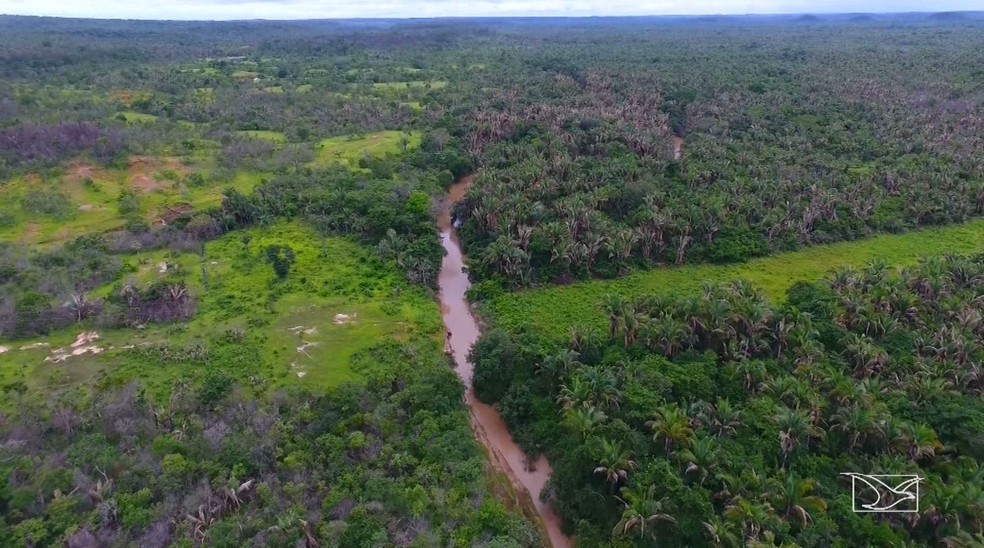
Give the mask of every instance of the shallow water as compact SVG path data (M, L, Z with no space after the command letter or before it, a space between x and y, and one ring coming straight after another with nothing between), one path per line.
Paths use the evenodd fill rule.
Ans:
M488 450L492 463L508 476L517 490L525 490L530 496L554 548L566 548L572 546L572 541L562 533L560 518L550 505L540 501L540 495L552 472L550 464L542 454L535 463L528 463L523 451L513 440L498 412L492 407L477 400L472 389L473 366L467 360L467 355L480 332L465 295L470 285L467 275L463 271L464 264L462 252L450 216L450 206L463 198L472 182L472 176L466 176L455 183L449 191L449 195L438 221L442 242L447 254L443 260L439 277L439 299L446 329L451 332L449 345L458 373L466 388L466 404L470 410L472 428L477 438Z

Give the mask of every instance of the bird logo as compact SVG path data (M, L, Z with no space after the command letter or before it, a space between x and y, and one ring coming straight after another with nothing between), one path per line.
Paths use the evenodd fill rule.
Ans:
M850 477L852 482L853 511L859 513L896 513L919 512L919 483L925 479L917 475L879 475L855 473L851 472L840 474Z

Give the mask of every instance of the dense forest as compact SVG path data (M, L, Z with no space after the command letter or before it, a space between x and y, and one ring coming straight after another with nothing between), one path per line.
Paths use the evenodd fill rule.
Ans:
M905 238L927 227L952 227L984 240L984 54L984 17L979 13L768 17L195 22L103 21L0 16L0 546L542 546L547 542L530 504L473 439L460 381L447 354L437 291L444 250L435 222L448 189L465 175L475 175L453 214L486 333L471 352L477 397L495 406L530 459L545 452L555 471L545 493L577 546L978 546L984 543L983 262L980 255L946 254L948 239L918 264L901 255L794 284L777 299L747 280L707 282L698 294L670 284L640 294L614 288L601 300L586 285L699 265L710 267L821 249L823 245L890 233ZM544 291L567 284L591 310L584 327L524 330L496 315L498 299ZM854 514L847 472L917 474L925 478L919 514Z
M837 271L826 281L793 285L783 306L772 306L759 291L740 281L705 287L700 295L685 298L657 294L629 300L611 294L601 307L610 324L606 333L573 331L565 343L490 331L474 349L477 395L499 405L514 434L531 450L546 450L554 465L553 497L583 545L604 544L613 532L629 545L736 546L746 542L806 546L978 545L984 537L984 423L981 302L984 262L981 257L949 256L897 271L882 265ZM852 512L851 481L838 475L859 470L888 474L913 473L927 479L921 514L883 514L876 519Z

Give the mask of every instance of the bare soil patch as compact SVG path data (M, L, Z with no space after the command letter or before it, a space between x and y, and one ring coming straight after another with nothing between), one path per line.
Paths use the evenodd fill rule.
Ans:
M180 176L186 175L191 171L176 158L162 158L150 156L131 156L128 161L128 179L131 187L146 193L165 187L170 183L166 181L159 181L154 178L154 174L164 170L171 171Z
M169 206L165 206L155 219L154 222L161 225L167 225L172 223L179 218L189 215L194 211L194 207L187 203L181 203Z

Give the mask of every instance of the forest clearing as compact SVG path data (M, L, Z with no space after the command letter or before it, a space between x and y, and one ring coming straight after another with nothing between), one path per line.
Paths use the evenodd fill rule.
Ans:
M648 294L686 295L699 293L704 285L739 280L748 282L761 291L775 304L781 304L785 299L787 290L796 282L816 282L837 269L848 267L860 269L872 263L884 264L890 267L911 267L921 259L948 254L974 254L984 250L984 221L977 220L960 225L920 230L901 234L881 235L858 241L828 244L727 265L694 265L672 266L632 274L616 280L594 280L571 285L532 289L496 295L480 303L480 308L494 325L515 332L534 332L544 335L564 336L573 326L603 330L607 322L602 307L603 295L615 293L630 298Z

